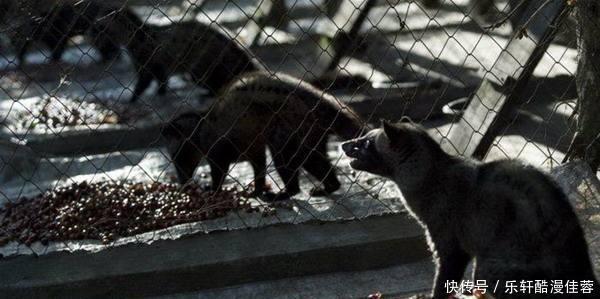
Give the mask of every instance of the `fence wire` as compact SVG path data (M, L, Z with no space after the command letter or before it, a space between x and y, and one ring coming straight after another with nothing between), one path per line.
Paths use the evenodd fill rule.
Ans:
M577 44L575 22L570 11L533 11L520 1L430 0L417 1L367 0L176 0L84 1L45 1L45 5L3 4L0 62L1 178L0 253L4 256L109 247L132 243L175 238L191 233L261 227L273 224L360 219L374 215L405 212L394 184L371 174L353 172L337 145L378 124L381 118L395 120L408 115L459 155L471 155L468 149L481 140L491 139L479 157L486 161L509 158L523 160L548 171L561 165L573 135L573 115L576 105ZM578 206L590 235L598 231L598 197L586 196L585 205ZM492 88L482 91L485 82L506 83L507 78L519 79L529 67L532 73L501 92ZM495 122L491 129L480 119L488 117ZM598 238L590 238L593 250L597 255ZM547 46L542 45L546 32L553 32ZM511 99L498 105L495 96ZM535 48L543 50L534 62Z

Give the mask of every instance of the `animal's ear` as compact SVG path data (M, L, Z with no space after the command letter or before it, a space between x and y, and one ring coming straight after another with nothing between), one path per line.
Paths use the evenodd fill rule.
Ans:
M402 116L402 118L400 120L401 123L408 123L412 124L413 122L411 118L407 116Z
M391 142L394 143L400 140L401 138L401 132L399 128L390 122L386 120L382 120L382 125L384 132Z

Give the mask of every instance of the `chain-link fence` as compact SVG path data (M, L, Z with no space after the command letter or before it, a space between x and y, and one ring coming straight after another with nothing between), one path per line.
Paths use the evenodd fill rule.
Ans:
M358 136L383 119L398 120L404 115L426 127L447 151L488 161L513 157L547 170L561 165L574 134L572 114L576 108L577 35L570 1L425 0L421 1L361 0L195 0L69 1L4 1L0 60L1 172L0 254L9 256L83 250L94 251L130 244L176 239L191 234L265 227L272 225L356 220L381 215L406 213L394 183L367 173L353 171L337 146L344 141ZM587 192L577 204L591 237L598 231L598 198ZM592 249L597 254L597 238L590 237Z

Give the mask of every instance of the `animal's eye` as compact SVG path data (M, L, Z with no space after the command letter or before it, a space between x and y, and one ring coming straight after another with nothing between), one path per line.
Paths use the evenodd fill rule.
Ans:
M371 150L374 149L374 141L370 139L367 139L363 144L363 146L362 144L363 149L367 150Z

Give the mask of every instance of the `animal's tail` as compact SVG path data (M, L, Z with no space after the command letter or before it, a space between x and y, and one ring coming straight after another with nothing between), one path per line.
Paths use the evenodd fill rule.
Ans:
M319 118L324 121L324 125L328 126L332 132L340 137L344 140L350 140L359 137L371 129L367 122L360 117L357 112L337 99L333 98L329 101L322 100L322 104L317 105L316 110L319 115ZM326 102L334 103L332 105L327 105Z

